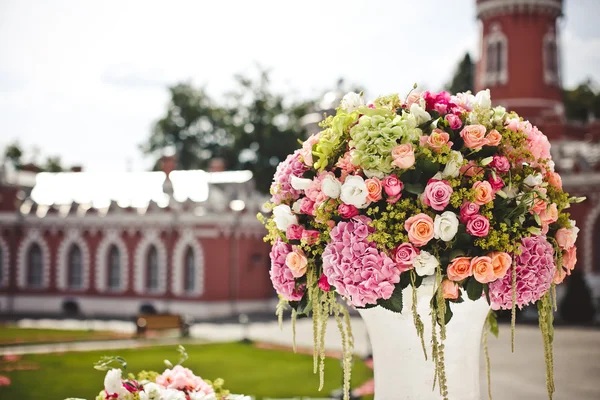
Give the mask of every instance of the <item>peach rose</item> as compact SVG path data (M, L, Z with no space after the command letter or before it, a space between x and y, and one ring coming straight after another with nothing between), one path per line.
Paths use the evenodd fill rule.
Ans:
M471 261L471 266L473 271L473 275L478 282L483 283L488 283L496 280L496 278L491 258L487 256L482 256L480 257L474 257Z
M374 202L381 200L382 196L382 185L380 179L373 177L375 178L366 179L365 182L367 189L368 194L367 196L367 200Z
M417 247L425 246L434 236L434 224L432 218L423 213L421 213L409 218L405 222L405 228L408 233L408 237L410 242Z
M297 246L293 246L293 251L289 253L286 257L285 263L291 271L293 276L296 278L303 276L306 273L308 261L302 249Z
M481 125L467 125L461 130L460 135L463 139L466 147L471 149L475 149L480 148L488 143L487 139L485 137L486 130L485 126Z
M561 267L562 268L557 268L557 269L553 278L553 282L556 284L558 284L562 283L567 274L566 274L565 270Z
M475 204L480 205L480 206L488 203L494 200L495 196L494 191L491 185L488 181L478 181L473 185Z
M469 257L457 257L452 260L447 269L447 275L449 280L456 281L461 281L472 275L472 271L471 260Z
M440 152L443 146L447 144L450 148L453 143L449 141L449 134L446 132L438 128L437 128L432 131L431 135L422 137L421 140L425 139L423 144L425 144L430 148L436 152Z
M471 160L460 168L460 173L466 176L470 177L484 173L484 169L478 166Z
M500 144L502 137L500 133L497 130L493 129L486 135L487 145L492 146L497 146Z
M539 215L547 207L547 203L538 195L536 194L534 201L534 203L530 211L534 213ZM546 194L546 188L538 188L537 190L545 194Z
M556 233L556 239L559 247L565 250L567 250L573 246L574 246L575 242L577 238L577 232L573 229L568 229L563 227L559 229Z
M495 278L500 279L504 278L512 263L512 258L508 253L502 252L493 252L488 254L492 261L493 270Z
M392 165L397 167L401 169L405 169L409 168L413 166L415 162L415 158L414 151L412 144L402 144L397 146L392 149L392 156L393 160Z
M570 271L572 271L575 267L577 260L576 254L577 250L576 246L572 246L572 247L567 250L567 251L563 253L563 266L568 269L567 270L567 275L570 275Z
M555 172L548 172L547 178L549 183L553 186L558 189L562 189L562 180L559 174Z
M558 219L558 213L557 206L554 202L552 204L543 210L540 214L540 218L543 224L550 224L556 222Z
M456 283L446 279L445 278L442 282L442 287L443 297L446 299L457 299L459 296L459 287Z

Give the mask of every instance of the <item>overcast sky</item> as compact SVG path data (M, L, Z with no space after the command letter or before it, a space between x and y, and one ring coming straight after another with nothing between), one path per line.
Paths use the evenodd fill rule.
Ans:
M138 151L138 145L147 138L152 122L162 115L167 101L166 86L181 80L207 85L209 92L217 97L232 87L232 75L253 67L255 61L271 69L276 90L304 97L314 96L334 86L338 76L365 87L370 97L391 92L406 93L414 82L431 89L439 89L450 77L458 59L468 50L477 55L479 28L475 18L475 0L303 1L122 1L54 1L0 0L0 148L16 139L28 150L37 145L43 155L60 155L66 164L83 164L87 171L124 171L130 165L133 170L146 170L151 163ZM600 82L600 26L595 19L600 13L600 0L566 0L565 15L561 23L563 74L566 85L572 86L589 76Z

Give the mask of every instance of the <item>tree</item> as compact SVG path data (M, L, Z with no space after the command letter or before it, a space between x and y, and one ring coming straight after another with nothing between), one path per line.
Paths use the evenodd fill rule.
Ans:
M11 162L15 168L19 168L21 164L21 159L23 155L23 152L18 142L14 142L7 146L5 150L5 158Z
M565 109L565 113L568 120L574 120L583 122L587 122L592 116L600 117L600 92L596 93L593 88L592 80L588 79L580 84L574 89L563 91Z
M47 157L45 165L42 167L44 171L49 172L60 172L64 171L64 169L61 162L61 157L59 156L51 156Z
M467 52L463 58L458 64L453 77L451 81L446 85L445 89L451 93L465 92L469 90L474 91L474 64L471 59L470 54Z

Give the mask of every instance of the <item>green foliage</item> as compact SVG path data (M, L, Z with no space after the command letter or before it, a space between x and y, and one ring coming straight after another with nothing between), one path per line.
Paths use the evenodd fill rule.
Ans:
M474 277L470 277L467 281L466 286L467 296L468 294L469 299L474 301L479 299L481 297L484 285L477 281Z
M101 371L106 371L113 368L118 368L127 369L127 363L123 357L117 356L102 356L99 361L94 363L94 369Z
M583 82L574 89L563 91L565 111L568 120L575 120L583 122L587 122L591 116L600 116L600 92L595 92L592 83L589 79Z
M445 89L451 93L467 92L468 90L473 91L474 89L474 80L475 66L471 58L469 53L467 52L463 58L458 64L453 77L450 82L446 85Z

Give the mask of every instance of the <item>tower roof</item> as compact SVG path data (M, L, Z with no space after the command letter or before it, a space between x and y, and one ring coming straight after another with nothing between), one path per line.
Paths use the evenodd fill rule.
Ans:
M478 19L487 18L499 15L517 13L529 13L534 12L549 13L555 16L561 16L563 8L563 0L476 0L477 7L476 10Z

